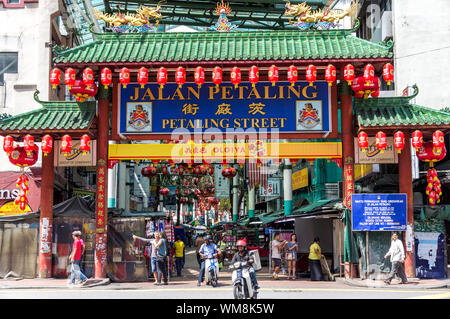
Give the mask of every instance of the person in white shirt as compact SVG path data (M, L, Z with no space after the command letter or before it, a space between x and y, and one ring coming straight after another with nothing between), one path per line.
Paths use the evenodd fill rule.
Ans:
M405 255L404 248L402 242L398 238L398 234L394 233L392 236L391 246L388 252L384 257L386 259L389 255L392 263L392 268L390 273L388 277L384 282L387 284L389 284L396 274L400 277L402 283L404 284L408 283L408 281L404 269L404 263Z
M279 279L278 274L280 270L281 266L281 251L287 243L286 239L285 241L280 242L280 234L276 233L273 240L272 241L272 259L274 266L273 279L277 280Z

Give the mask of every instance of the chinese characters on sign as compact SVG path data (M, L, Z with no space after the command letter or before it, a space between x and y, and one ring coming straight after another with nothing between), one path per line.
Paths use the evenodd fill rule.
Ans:
M352 207L352 195L354 191L354 180L353 165L351 164L347 164L345 165L344 174L344 200L345 198L344 204L347 208L351 209Z
M105 215L106 209L106 168L105 166L98 166L97 171L97 199L96 203L97 207L97 221L96 228L102 230L105 226L106 213Z

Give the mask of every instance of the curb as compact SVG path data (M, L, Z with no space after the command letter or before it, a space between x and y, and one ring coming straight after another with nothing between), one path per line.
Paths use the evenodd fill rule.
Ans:
M351 279L343 278L337 278L336 280L344 283L350 286L358 287L371 288L379 288L384 289L382 288L397 289L408 289L412 288L419 289L433 289L446 288L450 288L450 281L448 280L442 282L442 283L431 285L410 284L404 285L391 285L379 284L375 281L369 280L365 281L369 284L363 284L357 281Z
M66 285L62 286L61 285L57 286L2 286L0 283L0 290L3 289L66 289L70 288ZM88 279L88 284L84 286L78 286L75 288L88 288L100 286L105 286L110 284L111 283L109 278L107 278L102 280ZM97 281L90 284L89 285L89 280L95 281Z

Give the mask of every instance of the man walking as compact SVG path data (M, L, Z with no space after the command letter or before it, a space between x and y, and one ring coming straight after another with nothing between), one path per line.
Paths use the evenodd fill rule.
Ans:
M175 260L177 275L178 277L181 276L182 267L183 267L184 247L185 246L184 243L179 235L177 235L176 238L176 240L174 244L175 252Z
M81 281L81 285L85 285L87 281L87 277L82 273L80 268L82 251L82 244L80 239L81 235L81 231L75 231L72 233L73 241L74 239L71 255L70 253L69 259L72 265L71 268L71 284L74 285L76 279L80 281Z
M388 252L384 257L386 259L389 255L392 263L392 268L388 278L384 282L389 285L391 281L396 274L400 277L402 284L408 283L408 281L404 269L404 263L405 255L404 248L402 242L398 238L398 234L394 233L392 236L391 246Z

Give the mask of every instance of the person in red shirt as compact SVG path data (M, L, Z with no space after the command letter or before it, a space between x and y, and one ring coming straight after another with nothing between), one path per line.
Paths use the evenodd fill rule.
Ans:
M87 281L87 277L82 273L80 268L81 264L81 259L83 247L81 240L81 231L74 231L72 234L73 240L74 240L72 248L72 252L69 257L69 259L72 265L71 268L71 284L74 285L76 279L81 281L81 285L85 285Z

